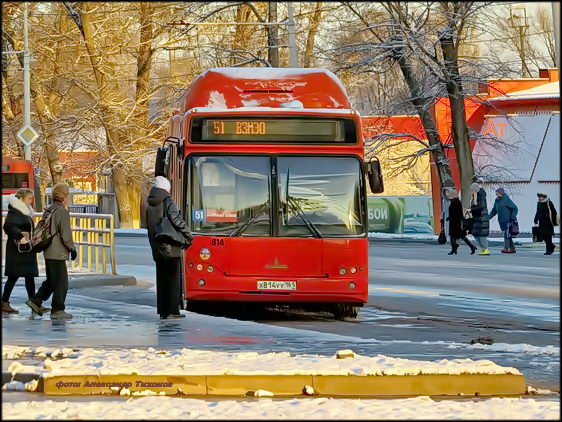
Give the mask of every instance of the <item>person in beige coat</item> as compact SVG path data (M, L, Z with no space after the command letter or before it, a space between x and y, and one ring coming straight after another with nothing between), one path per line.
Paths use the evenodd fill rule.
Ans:
M68 282L67 261L70 255L73 261L78 255L72 237L72 232L69 213L66 208L69 191L69 185L62 183L55 185L52 191L53 203L49 208L52 214L51 227L51 234L55 235L50 245L44 252L46 271L46 279L34 296L25 303L38 315L42 315L41 304L52 295L51 319L71 319L72 315L65 312L65 301L68 289Z

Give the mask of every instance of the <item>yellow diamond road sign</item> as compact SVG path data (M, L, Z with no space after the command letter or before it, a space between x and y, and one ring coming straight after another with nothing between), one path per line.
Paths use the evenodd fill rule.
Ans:
M27 126L23 126L18 132L17 135L20 140L26 145L30 145L39 135L35 129L30 125L25 125Z

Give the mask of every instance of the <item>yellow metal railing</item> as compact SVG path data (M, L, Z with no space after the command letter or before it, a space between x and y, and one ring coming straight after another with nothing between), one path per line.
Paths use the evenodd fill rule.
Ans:
M76 261L69 261L69 270L82 269L86 269L92 272L107 274L108 260L111 266L111 273L116 275L117 271L115 259L114 238L114 217L110 214L100 214L70 213L73 242L74 242L78 255ZM34 213L33 218L36 225L39 222L43 213ZM44 258L42 253L38 254L39 263L44 266ZM1 224L3 225L7 212L3 210ZM5 254L5 246L2 249L2 257L4 260ZM3 238L6 238L5 233Z

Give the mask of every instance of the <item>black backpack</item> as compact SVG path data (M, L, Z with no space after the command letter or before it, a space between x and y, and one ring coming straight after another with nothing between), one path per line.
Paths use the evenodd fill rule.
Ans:
M31 242L34 252L42 252L46 250L51 244L53 239L58 232L54 232L56 233L51 236L52 216L54 212L60 206L56 206L51 208L45 208L41 219L38 223L33 233L32 241Z

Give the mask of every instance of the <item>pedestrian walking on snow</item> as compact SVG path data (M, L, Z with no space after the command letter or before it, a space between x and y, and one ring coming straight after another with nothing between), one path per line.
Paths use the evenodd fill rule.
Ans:
M69 191L69 186L64 183L57 183L52 190L53 204L47 208L52 213L50 231L53 236L51 243L44 252L46 271L46 278L35 295L25 303L39 315L43 314L41 304L52 296L51 311L51 319L72 319L72 314L65 312L65 302L69 285L68 279L67 264L70 255L73 262L77 257L77 252L72 237L72 232L69 212L66 208Z
M467 233L462 224L463 220L463 208L461 202L458 197L458 194L455 189L450 189L447 194L450 201L448 212L448 216L450 239L452 249L447 255L456 255L459 245L456 240L462 239L470 248L473 255L476 249L466 237Z
M7 236L4 275L8 277L2 295L2 312L18 314L19 311L11 307L9 302L12 291L18 279L21 277L25 278L25 286L28 298L32 298L35 293L35 279L38 275L37 255L32 249L31 239L34 229L32 204L34 199L34 193L31 189L22 188L15 194L8 196L8 213L3 228ZM43 308L43 312L48 311L48 308Z
M193 238L189 229L176 205L170 196L170 190L171 186L169 180L161 176L157 176L154 184L147 199L148 205L146 212L146 218L149 241L152 251L153 258L156 264L156 278L157 312L162 320L185 317L180 312L180 266L182 250L189 247ZM164 231L164 226L168 228L172 233ZM170 225L166 226L168 220ZM164 232L167 236L162 236Z
M469 210L473 219L472 234L481 248L480 252L477 254L485 256L490 255L488 238L489 234L489 216L487 206L486 192L479 183L476 182L470 185L470 189L472 194L471 201L471 205Z
M489 215L490 220L497 215L499 224L504 236L504 249L500 252L505 253L516 253L512 237L509 231L508 223L515 221L517 216L518 210L517 206L513 202L503 188L498 188L496 191L496 198L492 209Z
M538 226L539 234L545 242L546 246L546 250L545 255L551 255L555 249L552 239L554 232L554 227L559 224L558 215L555 206L545 193L539 192L541 193L537 193L538 200L536 213L534 219L534 224Z

